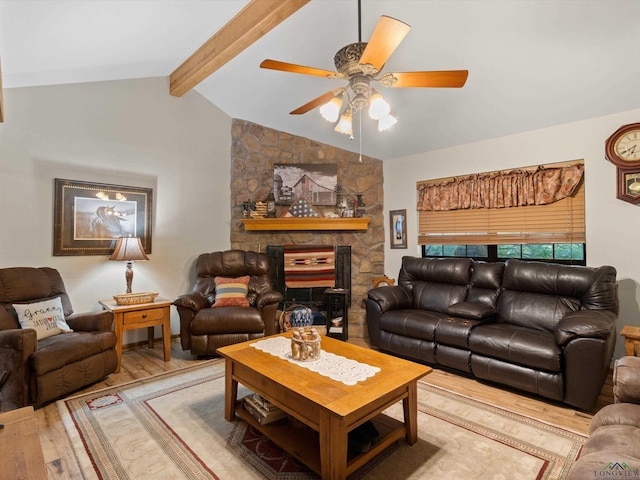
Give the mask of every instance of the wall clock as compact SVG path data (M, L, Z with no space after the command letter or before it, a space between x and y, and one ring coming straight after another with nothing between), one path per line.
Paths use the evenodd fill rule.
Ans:
M626 169L618 168L617 171L618 178L617 187L617 198L634 204L640 203L640 166L632 169Z
M605 151L607 159L619 168L627 169L636 167L640 168L640 123L633 123L621 127L612 134L605 142Z

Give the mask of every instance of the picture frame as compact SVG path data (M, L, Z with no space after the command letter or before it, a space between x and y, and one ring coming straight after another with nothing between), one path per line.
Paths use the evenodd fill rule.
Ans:
M389 212L390 228L390 249L407 249L406 217L406 208L401 210L392 210Z
M56 178L54 192L54 227L53 256L109 255L113 252L118 238L125 236L139 237L145 252L150 255L152 248L152 221L153 189L147 188L97 183Z
M274 182L273 191L277 205L289 206L302 196L312 205L335 206L337 201L337 163L301 164L283 164L275 163L274 168Z
M627 169L617 168L617 198L632 204L640 204L640 165L639 167Z

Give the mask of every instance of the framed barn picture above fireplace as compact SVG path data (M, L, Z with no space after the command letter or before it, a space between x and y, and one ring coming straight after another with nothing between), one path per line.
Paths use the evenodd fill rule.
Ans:
M90 255L107 255L111 254L119 237L139 237L146 254L151 254L152 198L152 189L136 187L85 182L61 179L55 179L54 222L53 256Z
M335 206L337 194L337 164L274 164L274 193L277 205L290 205L302 196L313 205Z

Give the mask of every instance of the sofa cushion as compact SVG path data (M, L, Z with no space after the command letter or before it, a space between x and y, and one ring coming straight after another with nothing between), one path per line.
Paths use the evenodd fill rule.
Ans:
M236 333L260 333L264 332L265 327L259 311L255 308L237 307L223 307L219 308L206 308L199 311L194 317L190 325L191 335L204 335Z
M578 299L584 308L593 309L605 309L617 312L618 304L616 282L616 271L614 267L608 266L594 267L561 265L552 263L524 261L516 259L510 259L506 262L505 267L502 288L509 290L531 292Z
M443 283L438 283L419 281L415 281L413 288L413 308L443 313L446 313L449 306L464 301L467 291L467 285L455 285Z
M249 275L235 278L220 277L220 276L215 277L215 302L213 305L214 308L223 307L249 307L249 302L247 301L248 285L250 278Z
M407 256L402 258L402 265L398 279L398 285L411 288L415 281L422 281L453 284L456 285L466 285L470 282L472 260L467 258L422 258Z
M22 302L45 298L51 295L51 281L47 274L40 269L29 267L12 267L0 269L0 302L5 303Z
M384 313L380 319L380 330L417 339L433 341L435 338L435 333L436 327L440 321L447 318L447 315L423 310L410 309L406 310L392 310Z
M474 262L472 267L471 282L468 294L466 300L469 302L477 302L496 307L497 301L501 286L504 269L504 262Z
M548 332L553 332L557 324L569 313L580 310L580 304L578 300L567 297L509 290L505 290L501 294L498 301L498 307L497 322L505 323Z
M106 332L75 332L49 337L39 341L37 351L32 354L30 358L33 368L37 376L41 376L47 373L58 369L66 365L81 361L87 358L110 349L114 349L116 344L116 336L112 331Z
M38 340L40 340L63 332L67 333L73 331L65 321L62 303L59 297L44 301L26 304L14 304L12 305L16 312L21 326L24 329L28 328L36 330Z
M537 369L556 373L562 370L562 353L555 341L554 335L550 333L521 327L516 325L500 324L486 324L478 326L472 330L469 340L469 346L472 352L488 357L499 359L514 364L526 366L532 369Z

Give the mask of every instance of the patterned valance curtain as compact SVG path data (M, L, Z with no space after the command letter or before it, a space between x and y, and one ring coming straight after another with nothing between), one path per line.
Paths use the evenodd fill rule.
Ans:
M535 205L546 205L571 196L581 180L584 172L584 165L581 163L564 167L550 167L539 166L532 170L519 170L484 173L457 178L438 183L424 182L417 185L418 194L417 211L444 211L465 209L521 207Z

